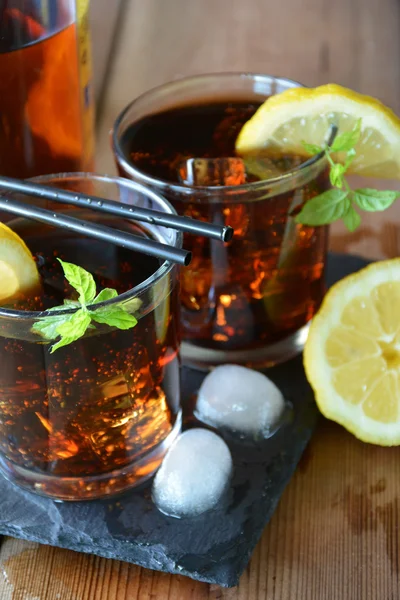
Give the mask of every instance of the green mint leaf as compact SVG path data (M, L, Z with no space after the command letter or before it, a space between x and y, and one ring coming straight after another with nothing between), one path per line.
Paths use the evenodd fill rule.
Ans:
M357 212L351 204L350 204L348 212L342 217L344 223L347 229L351 232L355 231L358 227L360 225L361 219L360 215Z
M72 337L76 336L81 337L85 332L87 328L90 323L90 316L87 310L80 309L72 314L69 319L64 321L57 329L57 333L61 336L65 336Z
M96 311L90 311L90 315L93 320L99 323L106 324L112 327L125 330L132 328L137 325L137 320L135 317L119 306L114 307L110 306L111 307L105 307Z
M78 338L73 337L67 338L69 337L63 337L56 343L51 346L50 353L52 354L61 347L66 346L74 342Z
M312 155L318 154L323 151L323 148L319 146L314 144L310 144L304 141L301 141L302 145L307 152Z
M58 259L63 269L65 277L70 284L79 293L79 300L65 299L63 305L51 308L47 312L61 311L65 314L53 315L49 314L43 317L32 326L32 332L42 336L46 340L55 340L59 337L61 338L51 347L51 353L62 347L70 344L82 337L88 329L95 331L96 327L93 322L103 323L116 328L124 330L132 328L137 324L137 319L128 311L138 310L143 302L138 298L134 298L122 306L104 306L92 311L87 310L86 305L90 303L101 303L117 297L118 293L115 289L105 288L96 297L96 286L93 276L84 269L71 263ZM69 313L70 308L79 309Z
M96 285L92 275L84 269L71 263L65 262L60 259L58 259L63 269L65 277L69 283L79 294L79 302L83 305L91 302L94 298L96 294Z
M97 303L101 303L116 297L118 296L118 292L114 289L109 288L105 288L93 299L93 304Z
M347 132L342 133L336 136L336 137L330 148L332 152L346 151L346 152L353 149L359 141L361 133L361 124L362 120L358 119L352 130Z
M84 335L91 322L91 318L89 314L86 310L80 309L71 315L69 319L60 324L56 329L57 333L61 338L57 343L52 346L51 353L61 347L69 344L75 341Z
M353 148L347 152L347 154L344 166L346 172L350 165L353 161L356 155L356 150Z
M332 186L341 188L343 186L344 180L345 166L339 163L335 163L331 168L329 173L330 181Z
M355 190L353 196L356 203L361 209L369 212L382 211L391 206L396 199L400 196L400 192L396 191L383 191L367 188Z
M80 302L77 300L68 299L64 299L64 304L63 306L70 309L75 308L77 308L81 306ZM52 310L60 310L62 307L59 306Z
M296 217L296 222L306 225L312 226L329 224L343 217L349 211L350 201L347 191L336 189L331 189L313 198L306 203L299 214Z
M48 340L53 340L58 337L57 328L64 322L68 315L59 315L55 316L51 316L45 317L34 323L31 329L31 331L40 335L45 339ZM52 310L60 310L60 307L56 307Z

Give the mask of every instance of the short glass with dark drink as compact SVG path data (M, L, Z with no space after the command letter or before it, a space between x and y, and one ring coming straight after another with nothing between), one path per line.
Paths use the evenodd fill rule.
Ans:
M329 180L325 158L307 159L291 155L263 155L246 162L235 154L235 141L243 125L269 96L299 85L292 81L262 75L240 74L214 74L183 79L152 90L131 103L119 116L114 126L113 146L120 173L153 188L170 200L180 214L234 227L234 239L225 245L198 237L188 237L184 244L194 253L192 263L181 275L181 292L183 331L182 355L187 362L201 368L225 362L243 363L255 367L267 366L287 359L301 351L307 336L308 325L320 305L324 292L324 275L328 231L326 227L308 227L296 223L294 217L306 201L329 188Z
M7 478L24 487L58 499L77 500L107 496L131 487L150 477L159 466L166 451L181 430L180 396L178 268L170 263L64 230L13 217L7 225L21 236L36 259L40 275L40 286L20 296L0 309L0 469ZM31 328L48 317L60 314L48 310L63 304L64 299L73 297L74 291L65 279L58 258L84 268L94 276L98 293L105 288L116 288L118 296L102 304L122 307L137 318L137 325L127 331L99 323L78 340L51 353L50 344ZM39 177L35 181L67 190L88 193L127 204L174 214L174 209L162 198L130 181L91 175L71 175ZM68 214L107 225L178 247L182 244L181 233L155 225L145 225L85 209L69 209Z

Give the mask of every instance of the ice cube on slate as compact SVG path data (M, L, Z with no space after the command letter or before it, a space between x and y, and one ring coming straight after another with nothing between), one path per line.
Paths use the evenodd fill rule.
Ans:
M233 365L224 365L216 368L206 376L199 390L195 412L198 419L217 428L226 428L232 431L247 435L261 435L266 438L273 433L285 408L285 402L282 393L270 379L261 373L241 366Z
M218 435L205 429L197 428L186 431L180 436L167 453L161 466L154 480L152 492L153 500L160 511L168 515L180 518L196 516L215 507L223 495L227 488L232 471L232 459L228 446Z

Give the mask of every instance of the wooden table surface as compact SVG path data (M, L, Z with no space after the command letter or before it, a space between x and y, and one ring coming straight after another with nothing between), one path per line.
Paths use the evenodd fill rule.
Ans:
M0 549L0 600L374 600L397 600L400 596L400 449L376 447L360 443L339 426L322 420L271 522L267 527L237 588L227 590L179 577L145 570L132 565L11 539L4 539ZM111 61L99 119L99 171L114 172L107 134L114 118L125 104L146 89L186 74L230 70L248 70L289 76L308 85L335 82L378 97L400 113L400 6L398 0L221 0L126 0ZM331 243L333 249L379 258L400 255L400 208L399 204L386 213L364 218L363 227L351 236L339 226L333 228Z

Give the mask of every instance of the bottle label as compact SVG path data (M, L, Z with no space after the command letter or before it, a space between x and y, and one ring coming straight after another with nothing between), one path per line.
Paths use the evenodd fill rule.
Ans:
M85 170L90 171L94 171L94 105L92 79L92 66L91 47L89 17L89 0L76 0L77 30L78 55L81 97L82 130L83 152L82 163Z

